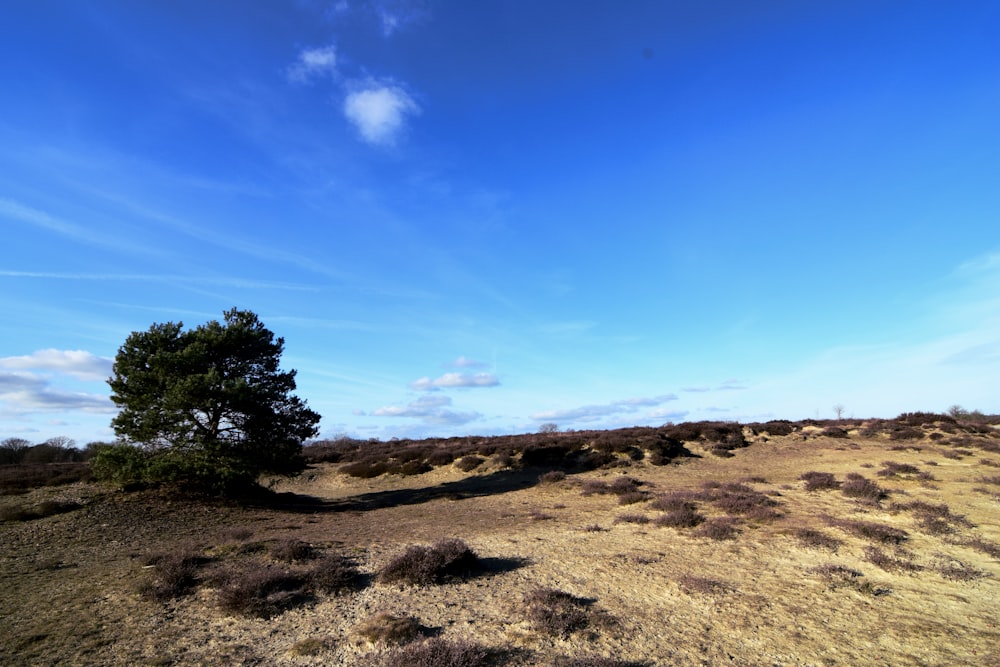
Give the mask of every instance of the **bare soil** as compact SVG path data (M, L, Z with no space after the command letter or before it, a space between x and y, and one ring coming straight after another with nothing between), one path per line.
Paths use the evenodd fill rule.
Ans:
M473 641L492 648L496 665L553 665L564 659L599 656L652 665L1000 665L1000 454L975 447L993 436L968 439L961 454L940 439L907 441L906 449L885 437L829 438L806 428L786 437L763 438L725 459L689 444L698 457L661 467L623 459L622 465L539 484L540 469L478 468L469 474L450 464L421 475L352 479L325 463L277 486L282 502L256 508L189 498L153 491L127 493L89 484L37 489L25 495L0 497L0 508L59 500L80 503L75 511L0 524L0 665L373 665L389 647L370 643L354 630L379 613L415 618L428 635ZM249 563L270 567L303 567L276 563L267 549L288 537L308 542L317 553L350 556L365 576L355 592L314 595L269 618L245 617L220 610L217 572ZM446 538L463 539L485 562L478 574L437 585L415 586L377 583L378 569L408 546ZM586 601L593 622L564 636L545 633L530 621L525 598L538 589L556 589ZM191 591L168 601L154 601L140 592L155 574L149 555L178 549L181 544L205 557ZM876 504L845 496L837 487L808 491L800 477L807 472L833 473L838 482L857 472L890 492ZM659 527L652 498L687 490L707 522L691 528ZM775 516L742 514L713 499L729 483L741 483L772 500ZM624 475L634 478L647 498L622 506L614 493L583 493L587 481L613 482ZM864 522L905 531L903 540L880 541L851 522ZM727 517L736 523L734 539L705 537L704 526ZM879 477L886 461L914 466L920 471ZM827 538L811 544L799 531L809 528Z

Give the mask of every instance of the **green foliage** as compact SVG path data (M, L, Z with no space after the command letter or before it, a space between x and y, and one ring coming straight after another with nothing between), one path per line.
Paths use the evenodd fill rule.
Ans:
M110 384L113 400L122 410L111 422L116 433L125 444L141 447L148 459L116 446L100 452L95 461L100 477L114 481L135 480L136 473L144 481L189 483L219 492L253 483L261 473L288 474L302 469L302 441L316 434L319 415L293 394L296 372L278 369L284 342L265 327L254 313L235 309L224 312L224 322L213 321L185 331L182 323L153 324L146 332L133 332L118 351Z

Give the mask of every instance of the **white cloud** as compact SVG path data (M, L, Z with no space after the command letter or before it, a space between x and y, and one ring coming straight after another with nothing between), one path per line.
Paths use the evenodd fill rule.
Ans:
M110 413L117 410L107 397L93 394L63 391L52 388L46 380L30 373L8 373L0 372L0 414L21 416L33 413L55 411L79 411L93 413Z
M556 420L589 422L598 421L605 417L629 413L635 413L641 407L654 407L670 401L677 400L677 396L673 394L666 394L653 397L638 397L623 399L606 404L588 405L567 409L560 409L544 411L532 414L530 418L536 421L551 421ZM646 418L658 418L687 413L668 413L661 408L647 413Z
M500 382L496 375L492 373L459 373L447 373L436 379L425 377L419 379L411 383L411 388L422 391L435 391L441 388L470 388L498 386Z
M30 355L6 357L0 359L0 368L19 370L36 370L53 371L71 376L79 380L88 381L105 381L112 373L113 360L109 358L99 357L89 352L81 350L66 350L46 349L37 351Z
M305 83L317 76L328 75L332 76L336 74L337 57L335 46L330 45L322 47L301 50L297 60L288 70L288 76L290 80L299 83Z
M384 147L393 146L405 128L405 123L407 116L420 113L420 109L414 100L399 86L389 83L370 82L348 93L345 99L343 110L345 116L355 127L364 141L372 145Z
M740 381L735 379L729 379L713 387L705 385L699 386L690 386L681 388L681 391L691 393L703 393L717 391L724 391L743 390L748 388Z
M462 425L479 419L483 416L477 412L457 412L444 409L444 406L451 405L451 398L444 396L423 396L411 402L405 406L387 406L379 408L371 412L371 416L386 417L397 417L418 418L428 424L441 425Z
M461 356L448 364L448 366L458 368L482 368L488 365L484 362L478 361Z

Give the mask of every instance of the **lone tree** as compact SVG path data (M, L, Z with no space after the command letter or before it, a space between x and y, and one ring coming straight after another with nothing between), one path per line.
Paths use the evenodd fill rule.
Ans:
M254 484L261 473L290 474L302 469L302 441L315 435L320 416L293 394L296 372L278 369L285 341L268 330L253 312L235 309L224 312L224 322L213 321L185 331L182 323L153 324L148 331L132 333L118 351L109 383L113 402L122 409L111 424L123 444L102 450L94 462L97 476L124 482L159 481L190 483L220 492Z

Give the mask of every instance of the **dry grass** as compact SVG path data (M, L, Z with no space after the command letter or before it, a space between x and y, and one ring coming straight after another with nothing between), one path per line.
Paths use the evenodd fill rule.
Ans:
M648 459L673 443L657 429L638 430L605 442L599 435L568 433L538 436L533 461L557 460L559 468L521 468L520 450L493 450L489 439L461 438L391 459L393 466L431 464L429 473L352 477L336 470L366 455L366 443L357 444L357 458L317 464L298 479L278 483L273 503L244 507L156 492L114 493L86 484L37 488L0 498L0 510L12 514L48 503L73 503L73 511L1 523L0 664L132 665L137 664L411 665L430 664L602 667L725 664L987 665L1000 642L1000 533L997 528L996 436L956 431L968 454L952 460L940 454L957 448L941 438L931 445L928 427L912 425L925 439L894 441L881 425L864 437L856 424L836 423L850 438L824 436L828 423L794 425L784 436L747 428L746 443L731 459L711 455L717 442L736 437L707 426L674 428L692 454L662 466ZM414 545L423 545L406 560L421 581L448 585L369 584ZM458 539L479 561L441 575L434 565L464 553L460 548L423 560L442 541ZM614 469L588 470L590 441L608 444L600 458L616 461ZM454 464L467 455L485 459L467 474ZM934 488L921 484L922 470L934 470ZM629 494L640 494L646 503L618 506Z

